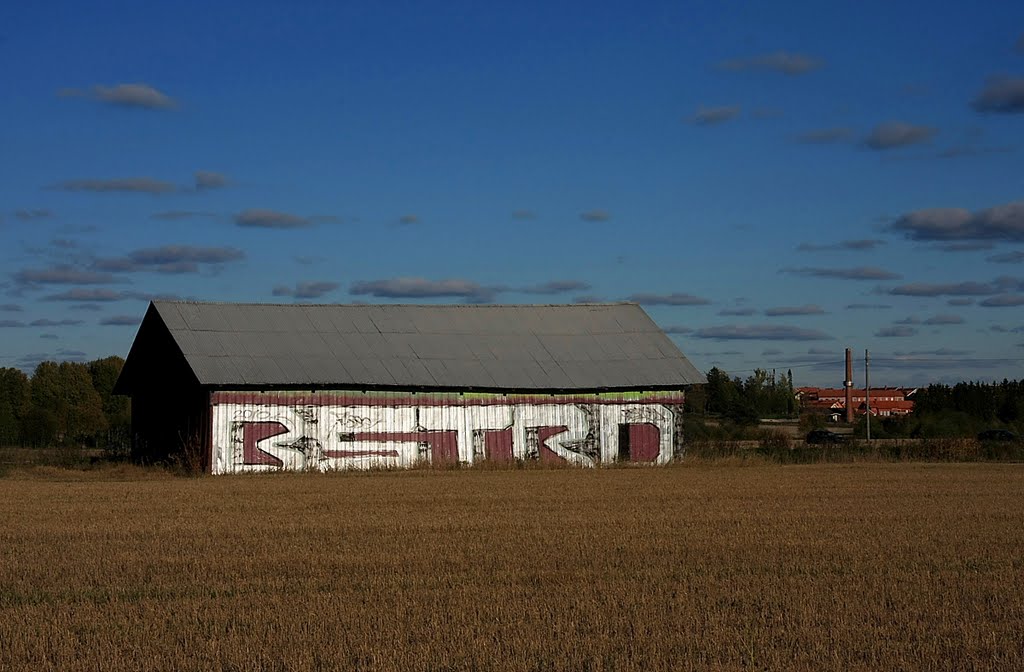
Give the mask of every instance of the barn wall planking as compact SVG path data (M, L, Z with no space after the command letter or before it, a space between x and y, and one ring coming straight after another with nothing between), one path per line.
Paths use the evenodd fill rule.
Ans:
M215 392L212 396L212 431L211 464L213 474L282 469L331 469L410 466L423 462L540 460L585 466L622 460L665 464L681 450L680 418L683 392L664 392L540 395L325 391L307 392L272 391L268 392Z

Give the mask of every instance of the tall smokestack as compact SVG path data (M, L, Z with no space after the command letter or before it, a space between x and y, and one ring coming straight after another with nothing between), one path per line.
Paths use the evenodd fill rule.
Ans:
M852 379L852 350L847 347L845 351L846 357L846 375L844 383L845 392L846 423L853 423L854 413L852 399L852 388L853 384Z

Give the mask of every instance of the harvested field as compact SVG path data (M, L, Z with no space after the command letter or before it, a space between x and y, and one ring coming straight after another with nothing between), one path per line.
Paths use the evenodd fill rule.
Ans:
M252 476L187 479L126 471L78 473L54 469L0 480L4 517L0 532L0 669L366 670L656 670L725 669L821 670L1024 669L1024 473L1022 465L869 463L845 465L703 465L585 470L473 470Z

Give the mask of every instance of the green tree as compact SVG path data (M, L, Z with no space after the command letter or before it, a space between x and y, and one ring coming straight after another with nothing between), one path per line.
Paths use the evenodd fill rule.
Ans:
M952 386L940 384L934 384L917 391L914 396L915 406L913 415L915 422L912 432L916 436L969 436L987 427L1002 424L1020 431L1024 428L1024 381L1012 381L1004 379L1001 383L962 382Z
M746 380L742 386L742 395L747 405L753 409L758 416L767 414L771 396L771 389L774 384L774 378L766 370L758 368Z
M37 441L42 441L55 420L55 429L51 440L60 443L79 442L92 439L96 433L106 429L107 423L100 395L93 386L93 381L88 368L85 364L72 362L42 362L37 367L32 377L30 394L32 407L33 435Z
M58 423L57 414L49 409L32 405L28 410L23 421L23 440L25 444L34 447L48 447L57 442L58 434Z
M713 414L724 414L737 402L738 391L735 383L728 374L717 367L713 367L707 374L707 384L704 388L707 402L707 412Z
M33 443L39 446L42 441L50 442L55 441L60 430L58 418L65 414L65 402L62 395L59 365L52 361L44 361L37 365L30 382L30 397ZM47 432L41 431L44 427L49 428L51 424L50 419L53 427L52 436L46 437Z
M704 415L707 410L707 397L705 385L693 385L686 388L685 395L684 413L687 415Z
M89 440L97 433L106 429L108 425L104 412L102 398L95 388L87 365L75 362L62 362L59 366L68 410L64 428L68 439L78 442Z
M110 426L130 423L130 401L128 397L113 394L113 389L124 363L123 358L116 356L95 360L87 364L93 387L99 395L103 412Z
M787 417L795 417L798 411L793 380L792 370L790 369L787 373L785 389L786 397L786 413Z
M795 415L795 400L790 376L777 376L775 370L757 369L744 381L737 384L746 406L752 409L759 418L770 417L791 417Z
M0 445L17 445L23 441L24 417L29 410L29 378L22 371L12 368L0 368Z
M749 426L755 425L759 422L760 417L755 407L738 395L735 400L725 414L727 418L738 425Z
M113 356L88 362L88 367L93 387L99 395L107 428L100 442L103 448L114 454L127 453L130 449L130 424L131 420L130 401L128 397L113 394L113 389L124 363L122 357Z

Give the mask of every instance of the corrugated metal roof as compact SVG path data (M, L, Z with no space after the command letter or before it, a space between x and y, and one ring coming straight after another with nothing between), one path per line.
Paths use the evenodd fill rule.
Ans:
M705 378L637 304L537 305L304 305L161 302L152 303L202 385L386 387L510 390L582 390L668 388L705 382Z

